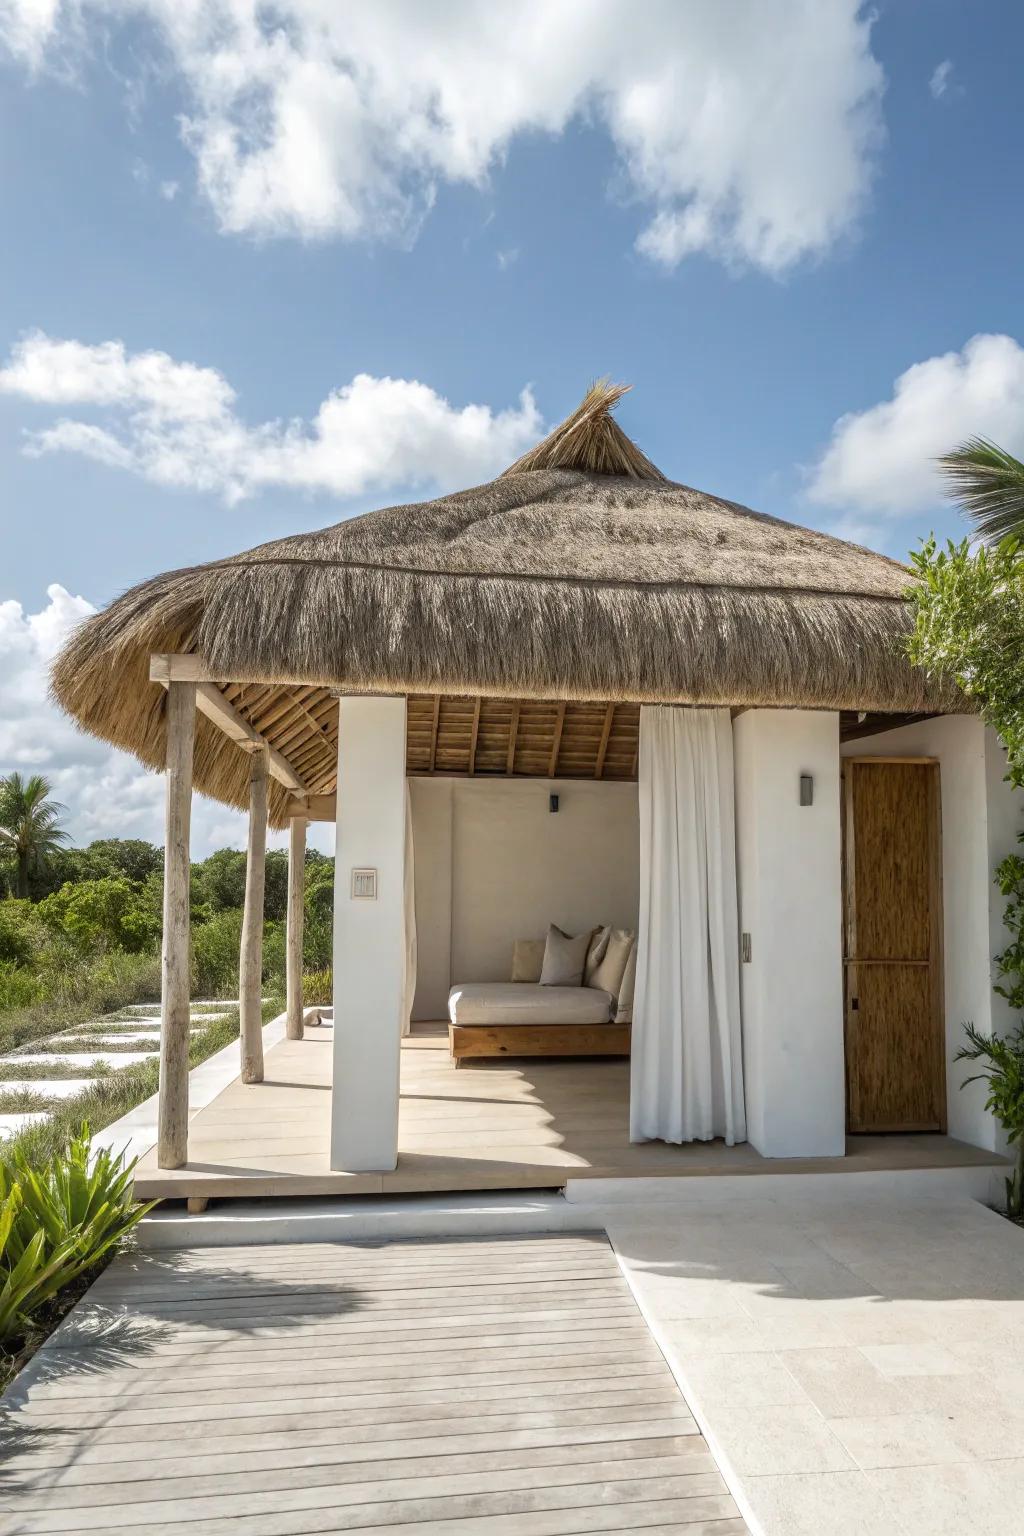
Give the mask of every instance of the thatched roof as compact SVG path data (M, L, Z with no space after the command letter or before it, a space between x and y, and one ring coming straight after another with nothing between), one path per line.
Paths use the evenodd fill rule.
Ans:
M163 759L163 692L147 680L151 652L197 651L218 677L240 683L294 685L324 700L332 690L915 711L966 707L955 695L943 694L905 659L910 572L897 561L667 480L623 433L610 413L622 390L596 385L572 417L495 481L424 503L388 508L270 543L231 558L158 576L132 589L78 629L58 657L53 674L54 696L87 729L159 767ZM196 785L231 803L244 803L247 764L236 748L201 721L196 756ZM283 790L272 801L272 816L281 817Z

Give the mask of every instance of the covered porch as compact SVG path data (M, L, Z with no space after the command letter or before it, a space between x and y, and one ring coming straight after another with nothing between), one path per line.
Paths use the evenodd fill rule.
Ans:
M402 1043L397 1167L393 1171L350 1173L329 1168L333 1042L331 1026L308 1027L302 1040L283 1039L266 1051L264 1082L252 1086L237 1078L190 1120L188 1162L175 1169L159 1169L156 1146L141 1157L135 1185L140 1198L208 1199L277 1196L365 1195L565 1188L573 1180L938 1169L990 1166L999 1161L992 1153L942 1135L850 1137L846 1157L765 1159L748 1143L729 1147L720 1141L672 1146L657 1142L631 1144L628 1138L629 1062L615 1059L580 1062L558 1059L468 1062L457 1072L449 1056L444 1025L420 1024Z

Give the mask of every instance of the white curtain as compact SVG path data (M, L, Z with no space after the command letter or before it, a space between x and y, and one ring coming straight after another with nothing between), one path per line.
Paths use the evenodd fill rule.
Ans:
M411 1016L416 988L417 968L417 941L415 911L415 882L413 828L409 784L406 778L405 789L405 836L404 859L404 920L405 942L402 1027L402 1036L410 1034Z
M631 1091L631 1139L679 1143L723 1137L729 1145L746 1138L742 1072L732 730L729 710L642 707L640 718L639 775L640 843L640 906L632 1042Z

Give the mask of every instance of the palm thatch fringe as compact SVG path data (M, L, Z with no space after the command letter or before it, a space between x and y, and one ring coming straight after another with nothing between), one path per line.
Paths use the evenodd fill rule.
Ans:
M881 555L665 480L624 435L608 414L623 389L602 383L545 443L492 483L417 505L387 508L310 533L275 541L228 560L165 574L136 587L80 627L57 657L52 678L53 696L85 729L160 769L164 761L164 694L147 679L151 652L196 652L224 682L264 682L356 691L916 712L969 710L961 695L911 666L907 657L909 571ZM197 723L195 785L228 804L246 805L248 759L203 718ZM270 820L280 826L287 794L277 783L271 789Z

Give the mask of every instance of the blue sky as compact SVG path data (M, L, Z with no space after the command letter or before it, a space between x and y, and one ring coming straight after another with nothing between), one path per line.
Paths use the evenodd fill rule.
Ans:
M929 468L932 455L974 431L1024 450L1020 86L1024 14L1007 0L888 0L872 19L851 0L780 0L773 17L750 3L567 0L555 22L538 0L419 8L284 0L284 30L272 40L256 11L234 36L218 5L154 0L58 3L50 16L17 0L0 0L0 157L6 233L0 252L0 454L5 486L0 638L9 684L0 683L0 766L39 766L55 775L82 837L110 831L100 807L116 790L128 830L157 836L153 782L58 724L38 698L44 654L72 617L150 574L493 473L572 407L597 374L633 383L620 420L668 475L784 517L837 531L900 557L927 530L961 531ZM322 404L363 374L369 380L314 425ZM210 811L209 837L235 837L233 819ZM214 54L236 82L229 92L210 66Z

